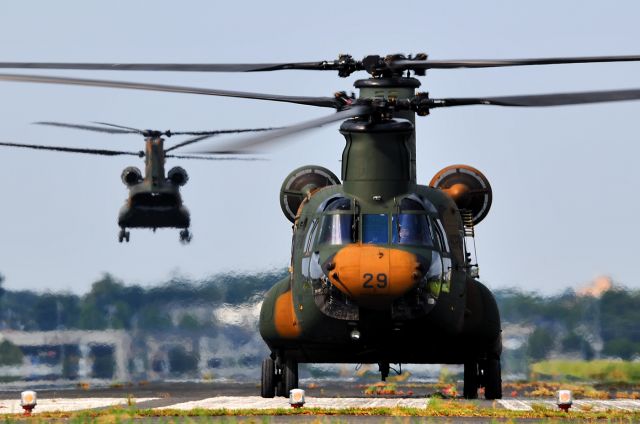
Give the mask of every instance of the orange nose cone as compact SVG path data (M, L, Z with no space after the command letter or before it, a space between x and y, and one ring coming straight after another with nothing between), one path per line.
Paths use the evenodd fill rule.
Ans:
M328 271L329 280L341 291L362 306L374 308L381 308L388 307L391 302L413 288L422 276L419 270L420 266L416 255L402 250L363 245L351 244L340 250L334 257Z

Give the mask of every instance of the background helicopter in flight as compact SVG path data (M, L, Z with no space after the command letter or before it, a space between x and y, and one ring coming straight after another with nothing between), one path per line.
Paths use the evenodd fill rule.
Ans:
M272 354L262 362L262 397L284 396L297 385L299 362L378 363L383 380L394 363L464 363L464 397L477 398L478 388L484 386L486 399L502 397L500 360L501 348L499 313L491 292L476 279L477 271L470 244L473 240L473 227L487 215L492 197L488 179L472 166L452 165L437 173L429 186L417 184L415 173L415 150L414 115L425 116L434 108L473 105L531 107L568 105L640 99L640 89L534 95L435 99L414 90L421 84L409 74L424 75L426 69L466 67L473 68L573 63L639 61L640 56L494 60L430 61L422 54L410 58L399 55L366 57L361 61L345 55L334 61L296 63L248 64L0 64L4 67L76 69L128 69L239 72L269 71L282 69L335 70L343 77L364 69L372 77L355 82L359 97L340 92L331 97L287 96L140 83L24 75L0 75L0 80L93 86L190 93L288 102L336 109L337 113L234 143L235 151L249 151L279 138L341 120L341 132L347 141L342 157L342 181L323 167L311 166L296 169L285 181L281 190L281 207L294 226L290 275L274 285L266 295L261 310L260 331ZM208 146L199 152L217 154L229 151L229 147Z
M109 156L118 156L122 155L137 156L145 159L144 175L138 167L130 166L122 170L121 179L129 191L128 198L120 210L118 218L119 231L118 238L119 242L129 242L130 236L129 228L146 228L155 230L159 228L181 228L179 235L181 243L189 243L192 238L190 228L190 215L188 209L184 206L179 188L186 184L189 178L185 169L179 166L173 167L165 174L165 162L167 158L207 160L241 160L241 158L225 157L206 157L200 156L168 154L173 151L217 135L250 132L266 131L273 128L237 129L209 131L173 131L143 130L109 123L95 122L99 125L83 125L55 122L39 122L35 124L112 134L133 134L142 135L145 140L145 150L137 152L99 149L0 142L0 146ZM185 135L195 136L165 149L163 137L181 136Z

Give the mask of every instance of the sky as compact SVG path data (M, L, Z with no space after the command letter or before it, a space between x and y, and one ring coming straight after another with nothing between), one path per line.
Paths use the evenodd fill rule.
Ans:
M0 3L0 61L193 62L247 63L332 60L344 52L361 59L364 55L427 52L432 60L640 54L640 3L633 1L499 1L309 2L113 1L105 2L20 0ZM9 289L61 290L84 294L105 271L131 284L152 285L176 276L198 280L222 272L249 272L285 268L290 258L291 223L282 215L278 201L280 185L290 171L305 164L323 165L339 175L343 138L334 124L287 139L260 162L167 162L185 167L191 176L182 196L192 215L193 242L185 247L178 242L178 230L132 230L130 244L117 243L117 214L128 193L119 178L123 167L143 165L136 157L113 158L5 149L0 150L1 207L0 212L0 270ZM636 194L640 101L611 104L524 109L487 106L440 109L417 121L417 180L426 185L438 170L458 162L479 168L492 183L494 198L489 216L475 229L481 279L491 288L514 287L554 294L586 283L601 275L609 275L619 284L640 289L633 254L637 245L640 200ZM0 82L0 141L85 147L141 150L143 139L126 135L113 136L30 125L41 120L81 123L103 121L141 128L200 130L287 125L325 115L328 110L298 105L192 95ZM432 97L460 97L640 88L640 62L465 70L433 70L419 80ZM328 96L339 90L351 91L354 80L367 77L363 72L342 80L333 72L289 71L245 74L146 72L28 71L24 73L138 81L295 95Z

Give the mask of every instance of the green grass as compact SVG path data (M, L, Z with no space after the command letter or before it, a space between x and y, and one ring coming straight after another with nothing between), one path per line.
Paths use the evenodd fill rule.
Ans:
M41 413L26 421L42 423L60 421L72 423L126 423L134 420L144 422L146 418L157 418L157 422L168 423L176 422L185 423L193 422L268 423L271 416L295 415L317 417L319 422L335 419L348 421L348 416L362 416L413 417L477 417L512 420L525 419L538 419L553 422L569 419L582 421L605 420L612 422L636 422L640 420L640 412L629 412L618 410L598 412L573 410L568 414L555 409L536 408L532 411L511 411L499 408L495 404L488 407L482 407L473 402L462 402L454 400L432 400L427 408L396 407L392 408L361 408L337 409L303 408L299 409L285 408L264 410L260 409L237 409L231 410L219 409L167 410L138 410L134 408L120 407L106 410L63 413ZM5 423L24 422L22 415L10 415L5 418Z
M561 360L552 360L535 363L531 365L531 372L533 376L545 376L555 378L586 380L600 382L612 382L635 383L640 382L640 362L619 361L607 360L581 361Z

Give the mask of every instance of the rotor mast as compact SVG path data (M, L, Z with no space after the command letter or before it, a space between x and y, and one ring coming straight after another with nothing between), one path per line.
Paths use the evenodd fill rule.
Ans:
M152 186L161 185L165 178L165 170L164 166L165 162L164 140L159 134L148 134L145 140L145 179L150 181Z
M393 98L397 100L411 100L415 95L415 90L421 85L419 80L409 77L393 76L391 77L373 78L358 80L353 84L359 91L359 98L376 99L388 99ZM415 184L417 179L416 174L416 147L415 124L415 112L411 110L399 110L394 112L394 116L400 118L405 119L415 126L406 141L406 145L409 155L409 181Z

